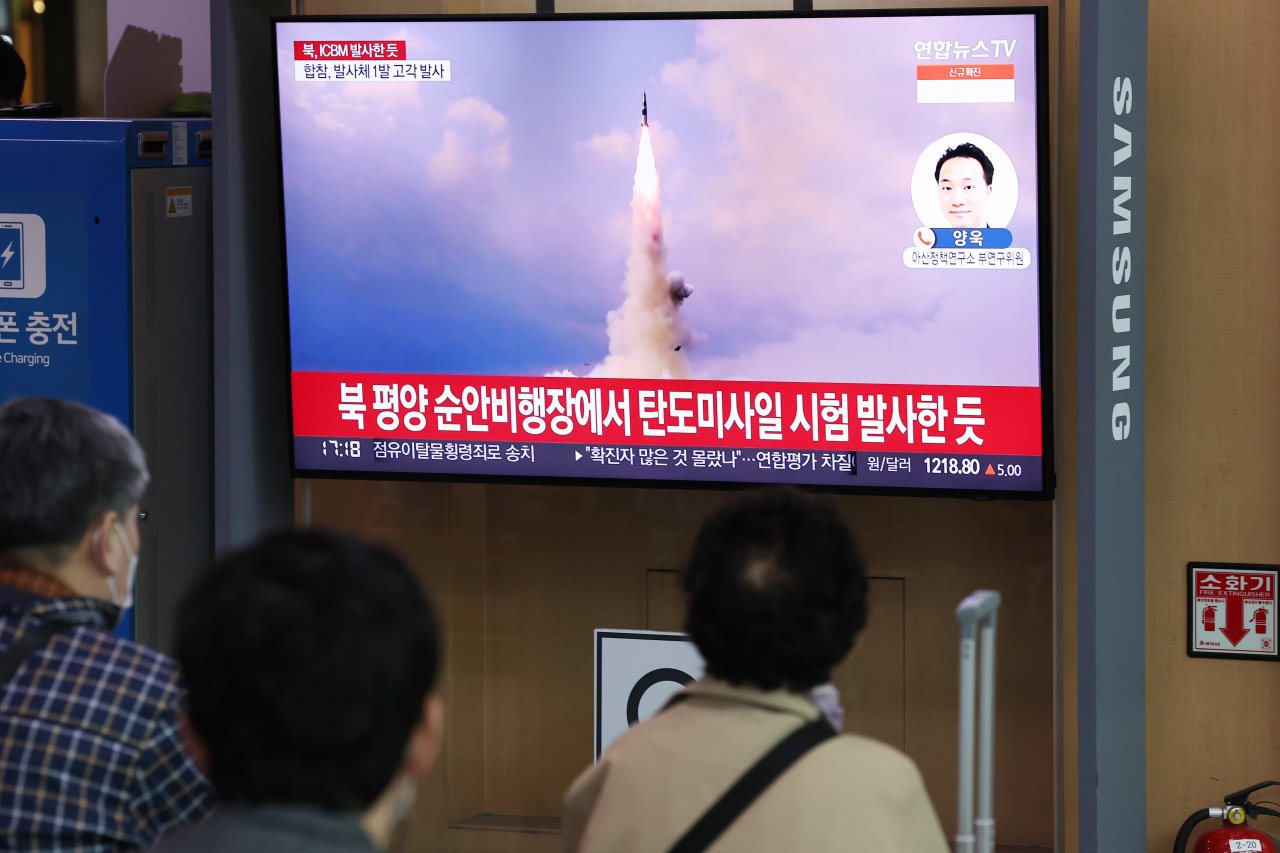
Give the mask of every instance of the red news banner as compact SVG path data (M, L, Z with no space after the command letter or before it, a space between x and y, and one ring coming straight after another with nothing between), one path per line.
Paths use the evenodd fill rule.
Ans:
M308 372L292 373L295 436L487 441L504 440L631 445L796 449L874 450L1033 456L1041 455L1041 393L1037 387L886 385L695 380L657 380Z
M295 61L318 60L404 60L406 56L406 41L378 40L376 41L294 41Z

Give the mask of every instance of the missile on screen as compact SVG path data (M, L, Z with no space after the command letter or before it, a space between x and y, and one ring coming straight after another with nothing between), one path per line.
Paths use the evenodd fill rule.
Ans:
M642 126L648 127L647 114L647 93L642 93Z

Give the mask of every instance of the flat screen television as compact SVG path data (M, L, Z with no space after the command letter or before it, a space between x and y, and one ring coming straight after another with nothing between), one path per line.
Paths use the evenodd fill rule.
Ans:
M1052 495L1047 19L1043 8L923 11L276 19L274 25L291 386L293 469L297 476L706 485L788 483L823 489L1038 498Z

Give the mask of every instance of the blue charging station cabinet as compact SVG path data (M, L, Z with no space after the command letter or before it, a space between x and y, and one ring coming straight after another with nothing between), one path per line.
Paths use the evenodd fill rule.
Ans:
M212 129L210 120L0 120L0 159L8 168L0 199L0 400L31 395L77 400L114 415L134 431L147 454L153 482L144 499L136 603L117 631L157 647L167 647L169 600L161 575L165 570L188 574L211 554L211 201Z

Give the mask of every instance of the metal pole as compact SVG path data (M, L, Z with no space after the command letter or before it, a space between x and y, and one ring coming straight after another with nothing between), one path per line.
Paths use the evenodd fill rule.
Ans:
M974 806L973 776L974 770L974 723L976 647L976 624L971 621L963 621L960 645L959 763L959 777L957 814L956 853L974 853L975 836L973 832Z
M981 622L980 641L981 666L980 673L979 711L977 816L975 822L977 853L993 853L995 836L993 810L994 705L995 699L995 647L997 614L994 610Z
M959 765L956 853L994 853L994 823L992 818L994 710L994 649L996 614L1001 600L999 592L980 590L967 597L956 609L956 615L961 624L960 662ZM981 626L981 707L979 716L977 820L974 815L975 724L978 641Z

